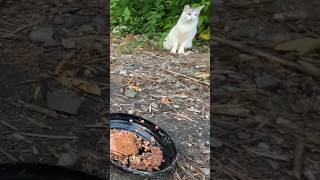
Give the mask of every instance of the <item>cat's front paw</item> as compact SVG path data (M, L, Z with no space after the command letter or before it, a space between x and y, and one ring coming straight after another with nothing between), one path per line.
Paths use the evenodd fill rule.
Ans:
M182 56L187 56L191 54L193 52L188 51L186 52L178 54Z
M176 50L171 50L170 52L174 54L176 54Z
M178 54L184 54L185 53L184 50L180 50L179 49Z

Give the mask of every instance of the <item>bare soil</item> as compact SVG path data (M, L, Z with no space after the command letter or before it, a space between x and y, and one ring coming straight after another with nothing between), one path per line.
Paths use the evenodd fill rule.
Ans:
M319 79L310 76L307 71L303 73L255 55L244 53L245 50L258 50L283 59L288 62L293 62L306 69L302 64L306 61L308 68L319 72L319 50L302 56L296 52L277 52L272 48L277 44L284 41L302 37L308 37L319 38L319 14L313 13L320 10L319 1L304 1L282 0L238 1L216 1L213 16L213 36L243 44L247 48L240 50L235 47L222 42L213 41L211 51L213 63L213 98L211 131L214 137L211 141L212 153L211 159L212 179L227 180L240 179L244 180L255 179L263 180L272 179L290 180L294 179L313 180L320 178L319 170L319 132L320 126L319 122L320 86Z
M108 88L106 76L106 40L105 23L104 2L100 1L81 2L77 1L22 1L0 0L0 88L0 163L11 162L37 162L55 164L67 166L104 177L106 176L108 159L102 151L102 146L101 142L106 141L104 128L93 128L82 125L94 124L104 122L106 110L104 99L109 95L105 93ZM89 94L76 88L71 89L63 85L54 78L65 71L72 73L73 78L85 80L98 85L102 93L101 97ZM61 105L62 108L73 109L73 105L79 106L75 113L51 110L48 99L49 94L61 91L72 93L76 99ZM58 73L54 73L58 66L64 67ZM56 102L63 101L61 97L55 100Z
M177 147L179 155L176 168L171 173L168 177L159 177L159 179L209 179L209 175L210 133L209 121L210 117L210 93L209 80L195 77L200 73L209 73L210 66L209 57L209 47L204 43L199 43L191 50L189 55L175 55L151 45L145 43L131 50L129 54L124 54L123 48L130 47L130 43L137 41L140 37L129 37L119 38L112 38L111 45L111 58L110 62L111 68L111 112L115 112L132 113L147 119L151 121L166 131L173 139ZM111 179L144 179L144 178L124 173L112 167L111 172ZM130 85L134 86L130 90ZM139 91L131 91L133 89Z

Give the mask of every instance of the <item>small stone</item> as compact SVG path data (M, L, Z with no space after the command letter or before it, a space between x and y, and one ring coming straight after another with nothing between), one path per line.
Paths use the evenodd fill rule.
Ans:
M269 75L263 75L265 76L257 77L255 80L255 84L256 82L257 87L262 89L265 88L272 88L276 87L278 83L277 78L276 80L273 76Z
M281 22L285 20L285 18L284 14L278 13L277 13L273 15L273 19L277 21Z
M45 28L41 29L35 30L30 33L30 38L32 41L45 42L52 40L53 40L53 36L54 34L53 29L49 28Z
M61 42L62 46L67 49L71 49L75 47L76 43L72 40L68 39L63 39Z
M219 100L223 98L225 98L229 96L228 92L224 89L222 88L218 88L214 89L213 93L213 97L215 100Z
M181 107L178 105L173 105L173 108L178 109Z
M134 98L136 96L136 92L130 89L127 89L125 92L125 96L132 98Z
M81 24L84 20L85 19L81 16L71 14L67 13L68 14L64 14L63 19L64 17L64 24L67 28L71 28L73 26Z
M44 42L43 46L46 47L55 47L59 45L58 41L54 40L55 39L51 39L49 40Z
M128 114L134 114L134 110L128 110Z
M250 138L251 136L251 134L241 131L239 132L238 133L238 138L241 140L245 140Z
M90 70L89 69L85 69L84 73L86 77L87 75L87 77L90 76L92 74Z
M261 143L258 143L257 147L262 149L269 150L270 148L271 147L267 144L263 142L259 142Z
M119 73L121 75L127 75L127 70L120 70Z
M287 125L291 123L290 121L281 117L279 117L278 119L277 117L276 123L279 124L283 125Z
M67 166L71 167L76 164L76 163L78 159L79 158L77 154L73 153L64 153L60 155L58 165L61 166Z
M151 107L152 107L156 109L158 109L159 106L157 106L159 105L153 102L151 103Z
M101 15L97 15L93 20L94 23L100 25L101 26L105 26L107 21L105 16Z
M52 108L51 109L60 111L72 114L76 114L80 105L82 101L79 95L73 92L74 91L63 90L59 90L49 93L48 94L47 99L48 107Z
M211 175L210 174L210 168L201 168L201 171L207 176Z
M88 24L84 24L82 25L78 28L79 33L80 32L85 33L92 33L96 30L90 25Z
M53 22L53 24L60 25L64 24L64 17L62 16L56 16Z

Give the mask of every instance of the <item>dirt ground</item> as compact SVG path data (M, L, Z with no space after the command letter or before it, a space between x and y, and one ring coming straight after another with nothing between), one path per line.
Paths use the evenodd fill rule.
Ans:
M101 141L106 143L105 132L103 128L93 128L89 125L104 122L107 109L105 100L108 96L108 87L106 61L107 57L106 44L107 35L105 31L106 22L103 10L104 1L92 1L84 3L77 1L17 1L5 0L0 2L0 88L0 163L17 161L30 162L40 162L68 166L105 177L108 169L108 160L103 152Z
M211 167L212 179L227 180L239 179L244 180L254 179L265 180L272 179L290 180L294 179L313 180L320 179L319 167L320 163L319 145L320 115L320 87L319 78L310 76L310 71L319 72L319 51L302 55L295 52L278 52L274 50L273 46L283 41L304 37L319 38L320 33L319 24L319 2L315 0L306 2L301 0L268 0L248 1L244 0L238 1L216 0L213 15L213 36L220 38L212 40L213 45L211 49L213 64L213 96L211 133L215 136L211 141L212 152L211 161ZM287 64L294 63L299 68L291 68L272 60L272 58L262 58L251 50L258 50L273 56L282 58ZM238 49L237 43L247 46ZM224 40L234 40L230 44Z
M111 42L111 57L110 61L111 75L111 112L117 112L132 113L148 119L162 128L172 137L177 147L179 155L177 166L169 177L162 177L162 179L209 179L210 135L210 92L208 79L200 79L194 76L201 74L209 73L210 66L209 57L209 48L205 45L196 46L188 56L180 55L173 55L166 51L160 49L154 48L150 45L142 45L133 49L129 54L124 53L123 48L130 47L129 43L137 40L129 36L121 39L117 38L113 38ZM111 170L111 179L139 179L141 178L122 173L113 168ZM139 91L134 91L128 87L128 82L138 88ZM164 98L173 103L164 103Z

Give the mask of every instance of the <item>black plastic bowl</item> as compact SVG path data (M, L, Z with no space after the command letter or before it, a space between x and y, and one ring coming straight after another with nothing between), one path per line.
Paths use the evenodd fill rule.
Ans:
M64 167L52 165L45 164L31 163L7 163L5 164L0 164L0 180L104 180L104 179L79 171L72 169Z
M149 176L157 176L164 175L170 172L174 166L176 162L177 156L177 152L176 147L173 141L167 133L162 129L151 122L143 118L137 116L121 113L112 113L110 120L110 129L126 130L129 131L134 132L145 140L150 140L152 136L156 139L156 145L162 149L165 161L160 167L160 170L151 172L143 171L132 169L118 163L117 161L111 160L111 164L127 172L133 173L138 175ZM132 120L132 122L129 121Z

